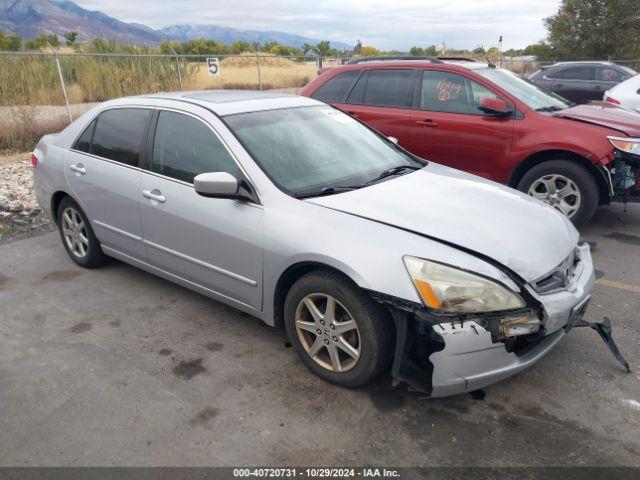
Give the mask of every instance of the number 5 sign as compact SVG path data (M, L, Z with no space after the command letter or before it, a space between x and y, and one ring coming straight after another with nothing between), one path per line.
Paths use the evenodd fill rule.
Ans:
M220 75L220 70L219 59L217 58L206 58L207 62L208 70L210 76L216 76Z

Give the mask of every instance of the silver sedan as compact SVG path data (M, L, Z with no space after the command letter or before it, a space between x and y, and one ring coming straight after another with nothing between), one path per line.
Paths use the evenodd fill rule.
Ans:
M32 157L38 202L56 220L64 247L73 261L86 268L97 267L111 256L249 313L272 325L284 324L292 344L309 369L326 380L348 387L364 385L389 368L395 381L405 381L435 397L470 391L497 382L533 364L554 347L584 313L594 281L594 271L588 246L578 244L578 232L561 214L535 199L489 181L418 158L344 113L309 98L256 92L210 91L122 98L99 105L58 134L43 137Z

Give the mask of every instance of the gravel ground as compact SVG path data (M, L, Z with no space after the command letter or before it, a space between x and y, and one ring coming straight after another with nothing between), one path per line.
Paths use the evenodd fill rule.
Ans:
M17 239L29 237L35 234L52 230L54 226L52 222L43 215L37 203L34 193L32 179L32 169L30 161L30 153L22 153L0 157L0 245Z

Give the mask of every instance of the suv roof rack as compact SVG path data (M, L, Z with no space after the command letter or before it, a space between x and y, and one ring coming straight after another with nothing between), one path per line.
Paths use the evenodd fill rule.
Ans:
M472 58L465 57L449 56L440 56L436 59L443 61L455 61L474 62L478 62L478 61Z
M367 62L382 61L414 60L427 60L433 63L444 63L439 59L435 57L431 56L380 56L376 57L364 57L352 60L346 64L349 65Z

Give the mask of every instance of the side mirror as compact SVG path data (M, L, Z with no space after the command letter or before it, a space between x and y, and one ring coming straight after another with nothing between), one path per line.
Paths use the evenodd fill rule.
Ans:
M397 138L392 136L388 136L387 139L389 140L393 143L397 145L398 144L398 140Z
M239 190L239 184L237 178L226 172L212 172L210 173L204 173L197 175L194 179L194 188L197 193L204 196L218 198L236 198Z
M479 108L485 113L490 116L503 117L510 115L512 111L508 104L503 100L496 98L485 97L481 100Z

